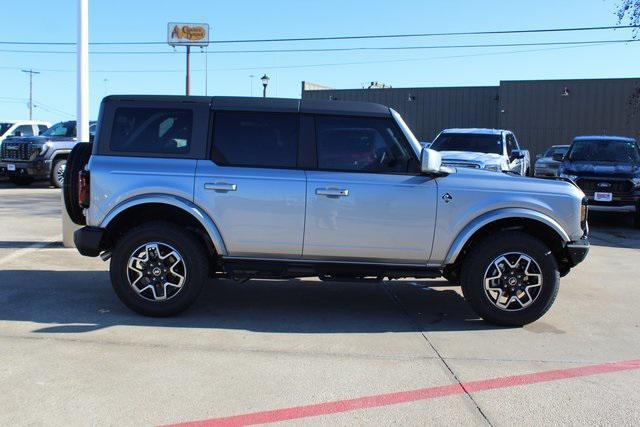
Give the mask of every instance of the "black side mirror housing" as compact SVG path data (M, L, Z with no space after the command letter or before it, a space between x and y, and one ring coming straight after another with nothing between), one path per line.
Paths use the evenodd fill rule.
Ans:
M510 157L511 159L512 160L525 158L525 153L519 150L513 150Z

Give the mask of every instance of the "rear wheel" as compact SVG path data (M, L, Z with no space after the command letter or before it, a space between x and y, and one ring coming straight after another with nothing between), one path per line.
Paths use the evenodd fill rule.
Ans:
M170 316L182 312L192 304L200 293L207 278L208 261L204 247L195 235L170 223L162 222L155 222L140 226L127 232L115 245L110 266L110 273L112 285L117 295L126 306L141 314L149 316Z
M50 183L53 187L58 188L62 188L64 181L64 175L66 167L66 159L59 159L54 162L51 173L50 179Z
M477 242L467 254L462 264L460 281L465 298L477 314L485 320L495 324L507 326L522 326L537 320L547 312L555 300L559 287L559 271L556 259L547 246L540 240L522 232L510 231L488 236Z

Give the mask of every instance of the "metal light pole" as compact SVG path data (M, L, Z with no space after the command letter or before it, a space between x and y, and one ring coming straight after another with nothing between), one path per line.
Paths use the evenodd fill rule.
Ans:
M266 90L270 79L265 73L261 78L262 83L263 87L263 98L266 98Z
M32 79L34 74L40 74L40 72L34 71L31 69L27 70L20 70L23 72L29 74L29 120L32 120L33 103L32 94L32 90L33 88L32 83Z
M88 0L78 0L77 4L78 10L77 45L77 116L76 120L77 140L81 142L89 142L89 92L88 69ZM73 234L79 227L72 222L64 206L64 200L61 191L62 209L62 227L63 243L65 247L74 247Z
M186 48L186 96L190 95L190 45L187 45Z
M77 140L81 142L89 142L89 87L88 64L88 0L78 0L78 23L77 46Z

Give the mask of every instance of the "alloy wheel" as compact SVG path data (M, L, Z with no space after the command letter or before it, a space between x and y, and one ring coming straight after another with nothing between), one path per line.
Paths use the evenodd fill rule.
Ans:
M166 243L156 242L150 242L139 247L130 255L127 266L127 277L130 286L139 296L149 301L158 302L166 301L175 297L182 289L186 279L187 270L183 257L176 249Z
M484 285L485 295L494 306L505 311L519 311L532 305L541 293L543 282L542 272L537 262L529 255L518 252L509 252L496 257L489 265L484 274Z

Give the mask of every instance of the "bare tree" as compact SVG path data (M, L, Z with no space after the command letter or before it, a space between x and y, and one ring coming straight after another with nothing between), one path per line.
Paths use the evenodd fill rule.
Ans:
M629 25L640 25L640 0L620 0L616 13L618 20L619 24L625 23ZM634 28L634 37L638 35L638 28Z
M640 25L640 0L620 0L616 13L619 24L626 24L636 26ZM640 112L640 87L637 87L630 96L628 101L629 111L627 119L629 121L634 116L638 115ZM635 39L638 35L638 27L633 29L633 36Z

